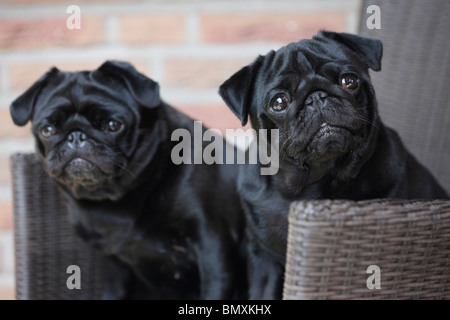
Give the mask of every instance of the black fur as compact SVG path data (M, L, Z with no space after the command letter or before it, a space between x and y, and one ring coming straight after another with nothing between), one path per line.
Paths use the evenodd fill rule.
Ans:
M244 218L236 189L237 165L175 165L171 159L171 150L178 142L170 140L173 130L184 128L194 136L192 120L160 100L158 84L138 72L128 63L108 61L96 70L70 73L52 69L11 105L11 115L16 125L24 125L31 119L33 133L36 139L36 154L51 177L58 182L67 197L73 222L80 235L104 254L106 275L104 299L142 298L165 299L227 299L247 297L244 240ZM225 149L231 147L224 142Z
M221 86L219 91L225 102L245 125L249 116L253 129L280 129L280 167L278 173L272 176L261 176L258 166L248 165L241 171L238 186L244 205L248 222L250 275L250 299L281 299L287 236L287 214L291 200L310 199L345 199L358 200L376 198L449 198L446 193L427 170L406 150L396 132L384 126L378 114L375 93L370 80L368 69L381 70L382 44L377 40L344 33L320 32L311 39L299 41L259 57L251 64L241 69ZM280 111L270 107L279 105L280 101L288 101L288 107ZM341 83L349 79L348 83L358 81L354 88Z

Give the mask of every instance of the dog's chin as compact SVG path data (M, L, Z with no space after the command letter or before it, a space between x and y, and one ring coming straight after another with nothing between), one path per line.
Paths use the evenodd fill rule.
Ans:
M103 172L101 171L99 167L90 161L82 158L74 158L65 165L63 172L63 176L65 181L69 184L73 185L73 184L81 186L87 189L95 189L99 185L103 183L105 179Z
M312 137L308 142L302 144L304 147L300 149L294 147L290 150L287 151L288 158L291 163L297 167L310 169L316 167L333 166L338 161L354 150L361 143L361 137L350 130L343 127L339 127L327 125L321 127Z
M101 200L109 199L110 200L118 200L122 195L119 189L114 184L114 180L117 175L112 174L112 169L110 173L105 172L105 169L96 164L92 161L80 157L76 157L64 163L65 164L52 165L46 162L47 171L54 180L58 182L76 199Z
M304 188L320 181L325 177L332 177L351 159L353 150L360 145L361 138L347 129L343 128L327 126L320 129L305 143L301 143L297 146L291 144L291 149L286 151L283 163L280 167L280 174L277 178L277 182L281 192L287 199L296 199L301 196Z
M305 159L307 164L312 165L317 163L326 162L339 159L340 158L352 150L356 145L359 140L360 139L350 131L344 128L328 126L324 126L315 134L305 151L306 151L307 158Z

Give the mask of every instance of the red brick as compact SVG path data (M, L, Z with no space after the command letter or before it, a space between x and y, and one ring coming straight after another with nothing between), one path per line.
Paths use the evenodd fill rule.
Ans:
M27 89L38 79L53 66L55 66L62 71L69 71L71 72L83 70L92 70L98 68L105 60L98 60L96 61L84 61L65 63L14 63L9 68L9 78L10 88L14 90L18 90L22 91ZM130 63L132 63L138 71L148 75L149 68L148 63L140 60L131 60Z
M197 59L172 59L167 61L166 66L166 79L165 84L177 87L200 88L217 88L228 78L244 66L250 63L254 59L238 59L201 59L195 58Z
M230 109L223 104L215 105L178 106L177 109L191 117L194 120L202 121L204 125L210 128L218 129L224 134L226 129L234 129L241 128L246 129L250 127L249 125L243 128L240 121L232 112Z
M8 48L35 49L49 47L63 47L86 46L101 43L104 39L104 28L102 18L91 16L81 16L81 29L69 30L66 25L66 19L70 16L68 15L63 18L43 18L22 20L2 19L0 22L0 48Z
M120 28L120 36L122 41L127 44L137 45L157 43L162 44L178 44L183 42L185 38L185 19L183 15L171 14L163 14L153 15L125 15L119 18Z
M16 91L18 90L23 91L27 89L55 64L47 63L15 63L8 67L8 72L9 84L9 88Z
M320 29L324 29L332 31L344 31L346 27L346 16L344 12L340 11L333 12L303 13L281 13L277 12L265 14L206 14L200 17L201 33L201 38L204 42L215 43L243 43L253 41L273 41L290 42L297 41L304 38L309 38L316 33Z
M12 203L9 201L3 201L1 202L0 203L0 230L11 230L12 228L13 213L12 212ZM3 166L2 168L3 172L5 169ZM9 174L9 167L7 167L8 171Z
M15 300L15 291L14 287L4 286L5 287L0 287L0 300Z
M9 108L0 108L0 139L9 138L14 138L23 139L32 138L31 131L31 125L29 124L24 127L19 127L14 124L11 118Z
M9 156L1 155L0 158L0 184L8 184L10 183L10 179L9 160ZM0 212L1 210L1 203L0 205ZM0 224L1 226L1 221Z

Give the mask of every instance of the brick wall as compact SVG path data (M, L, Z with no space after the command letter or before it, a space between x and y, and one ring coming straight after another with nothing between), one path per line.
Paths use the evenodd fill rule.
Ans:
M129 60L142 72L160 83L164 100L211 127L220 129L241 127L239 122L223 103L217 93L218 86L238 69L251 61L258 55L286 44L314 34L321 28L336 31L356 32L360 2L356 0L169 0L144 1L126 0L66 1L62 0L0 0L0 299L14 298L12 212L8 156L15 152L32 152L33 146L29 125L24 128L15 127L10 118L8 109L11 102L52 66L69 71L97 68L105 59ZM69 30L66 26L67 15L66 10L70 4L77 4L81 10L81 30Z

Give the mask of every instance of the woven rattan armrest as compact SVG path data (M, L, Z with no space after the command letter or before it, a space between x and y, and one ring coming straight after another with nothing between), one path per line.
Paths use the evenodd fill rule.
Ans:
M101 297L101 286L100 259L98 253L86 245L81 239L77 237L69 220L68 211L62 195L55 184L44 171L34 154L13 154L11 158L12 186L14 217L14 235L16 278L16 299L96 299ZM66 282L73 272L67 273L68 266L77 265L80 269L80 289L69 289Z
M323 200L296 202L292 204L289 215L289 230L284 292L283 299L450 299L450 201L433 200L374 200L357 202ZM373 287L378 281L379 289ZM379 267L376 272L371 266Z

